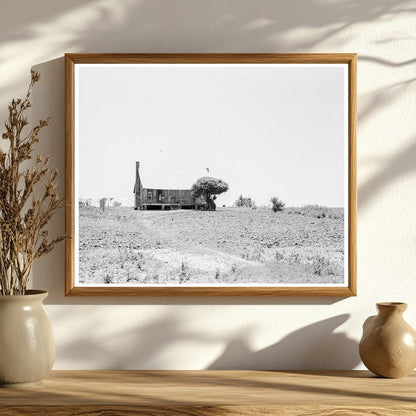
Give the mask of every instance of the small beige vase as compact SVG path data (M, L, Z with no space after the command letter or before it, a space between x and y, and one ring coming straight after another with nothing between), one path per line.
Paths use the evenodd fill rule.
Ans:
M40 384L42 379L46 377L53 365L55 357L55 346L51 324L43 308L42 301L47 297L48 293L44 291L34 290L28 290L25 295L5 296L0 296L0 387L30 386Z
M360 356L363 362L368 369L377 375L390 378L400 378L405 376L413 370L416 366L416 331L403 319L403 313L407 308L407 304L403 303L377 303L378 315L369 317L364 323L363 328L363 335L359 345L359 350Z

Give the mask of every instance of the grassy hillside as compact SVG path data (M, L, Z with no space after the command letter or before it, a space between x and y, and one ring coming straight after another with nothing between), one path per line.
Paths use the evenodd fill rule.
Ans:
M338 208L308 207L303 209L291 208L275 214L269 209L224 208L213 211L180 210L176 211L136 211L126 207L110 208L103 212L98 208L90 207L80 207L79 226L80 283L92 283L171 284L216 284L343 283L344 243L343 233L344 227L343 210Z

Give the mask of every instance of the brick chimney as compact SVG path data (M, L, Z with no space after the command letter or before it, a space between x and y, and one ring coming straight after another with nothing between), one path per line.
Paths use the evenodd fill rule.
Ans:
M139 171L140 163L139 161L136 161L135 183L134 189L135 195L135 204L134 209L137 210L142 207L141 206L141 184Z

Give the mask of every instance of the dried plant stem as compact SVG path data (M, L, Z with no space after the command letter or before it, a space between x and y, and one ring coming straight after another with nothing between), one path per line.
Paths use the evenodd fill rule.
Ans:
M13 100L9 106L9 117L5 124L6 132L2 134L2 139L8 141L8 150L4 152L0 150L0 291L1 295L21 295L25 293L28 283L32 265L35 260L51 251L57 243L65 239L63 235L50 240L49 231L45 228L56 210L63 202L56 193L56 179L58 174L56 170L52 172L48 166L49 158L37 157L32 167L27 169L22 168L23 163L32 159L34 145L39 141L38 134L50 122L49 118L41 121L31 129L27 135L23 137L23 131L28 122L24 114L27 109L31 107L30 98L33 86L41 78L38 72L32 71L30 84L26 95L24 99ZM41 196L36 198L35 193Z

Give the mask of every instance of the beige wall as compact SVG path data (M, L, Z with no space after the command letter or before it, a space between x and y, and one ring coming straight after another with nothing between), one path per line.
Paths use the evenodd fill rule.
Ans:
M357 346L364 318L375 311L376 301L404 301L409 303L407 320L416 327L416 10L414 1L388 0L363 0L345 1L323 0L212 0L123 0L60 1L50 0L2 0L0 8L0 120L5 119L7 100L23 95L31 66L42 72L42 80L36 88L33 101L33 119L52 116L53 125L43 132L40 151L51 156L62 173L64 166L64 77L63 54L67 52L358 52L358 195L358 297L348 299L199 299L195 298L171 299L64 298L64 255L62 246L37 263L34 270L34 286L51 291L45 307L53 323L57 346L56 369L123 368L174 369L235 368L352 368L360 366ZM54 219L54 229L63 233L63 212Z

